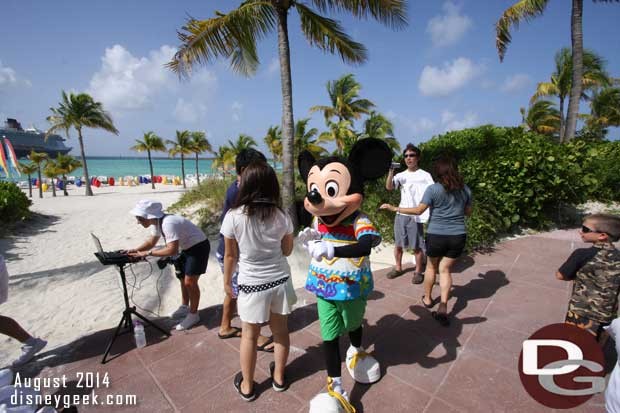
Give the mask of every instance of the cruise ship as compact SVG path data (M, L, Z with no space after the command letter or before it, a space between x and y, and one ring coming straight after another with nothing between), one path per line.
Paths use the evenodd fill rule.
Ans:
M0 127L0 143L6 140L10 142L17 158L24 158L33 150L36 152L42 152L46 153L52 157L56 157L58 153L67 154L72 148L64 145L65 139L58 135L54 134L49 135L45 139L45 133L35 128L31 128L23 129L20 123L15 119L8 118L5 123L4 127Z

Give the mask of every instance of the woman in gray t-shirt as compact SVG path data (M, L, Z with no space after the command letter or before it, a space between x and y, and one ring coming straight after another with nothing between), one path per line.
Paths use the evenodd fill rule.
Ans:
M454 160L450 158L444 157L436 160L433 164L433 173L437 182L427 188L419 205L414 208L401 208L386 204L381 205L379 209L385 209L395 212L418 215L430 208L430 217L427 229L426 244L426 251L429 262L425 272L424 285L425 294L422 298L422 302L426 308L433 308L432 292L437 272L440 276L440 286L441 292L439 308L433 315L442 326L450 325L447 316L447 304L452 283L451 270L454 263L465 247L466 238L465 217L470 215L472 210L472 199L471 190L465 185Z

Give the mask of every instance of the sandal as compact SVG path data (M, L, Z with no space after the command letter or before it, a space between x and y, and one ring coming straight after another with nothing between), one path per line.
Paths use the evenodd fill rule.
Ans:
M273 353L274 352L274 348L273 347L269 348L266 347L273 343L273 336L272 336L268 338L266 342L261 345L258 345L257 347L257 351L261 351L269 353Z
M404 271L400 270L392 269L391 271L386 274L386 278L391 279L397 278L403 274L404 274Z
M239 372L235 375L233 383L235 388L240 395L244 400L249 402L255 400L256 398L256 394L253 387L251 392L248 394L243 393L241 389L241 384L243 380L243 377L242 372Z
M426 304L424 300L425 296L426 295L423 295L421 301L425 308L429 309L433 307L434 305L434 303L432 299L430 304Z
M286 375L284 378L284 382L281 384L277 383L274 378L275 362L271 361L269 365L270 376L272 381L272 386L275 391L280 392L286 391L289 387L289 385L286 380Z
M414 272L414 274L412 280L412 284L421 284L424 280L424 274L420 272Z
M226 339L233 338L241 337L241 328L236 327L232 327L232 331L231 332L226 334L222 334L218 332L218 338L222 339Z

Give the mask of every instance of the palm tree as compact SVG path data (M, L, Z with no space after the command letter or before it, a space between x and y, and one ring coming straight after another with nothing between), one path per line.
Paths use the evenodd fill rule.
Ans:
M52 189L53 197L56 197L56 185L55 178L59 175L59 171L57 166L55 160L51 159L48 159L45 166L43 170L44 175L51 180L51 185Z
M143 152L146 151L148 159L150 171L151 179L152 189L155 189L154 173L151 155L151 151L166 152L166 147L161 137L157 136L152 130L143 134L143 140L135 140L136 144L129 149L139 152Z
M212 165L212 170L221 169L225 173L235 164L235 160L236 154L232 151L230 147L225 145L219 147Z
M268 130L266 136L264 137L264 141L267 147L273 156L274 164L274 169L277 165L277 162L281 160L282 154L282 136L281 129L277 126L271 126Z
M78 160L72 156L65 154L61 154L59 153L56 158L55 161L58 171L58 173L62 175L63 189L64 196L68 196L67 185L67 179L66 175L71 173L78 168L82 167L82 163Z
M198 163L199 159L199 153L207 152L214 153L212 147L210 143L206 137L206 133L202 131L195 131L190 133L191 141L192 145L192 149L195 154L195 160L196 174L197 184L200 185L199 174L199 167Z
M555 70L552 74L549 82L542 82L538 84L535 94L531 97L531 103L542 97L555 96L559 98L560 130L560 142L564 142L565 121L564 114L564 107L565 99L570 95L572 78L572 65L571 52L569 48L563 48L555 54ZM582 98L587 98L586 92L600 86L608 86L611 80L605 69L605 62L601 57L591 50L585 49L583 55Z
M594 93L590 102L591 112L588 121L601 126L604 128L611 126L620 127L620 87L608 87Z
M183 188L186 188L186 180L184 166L184 156L193 153L193 145L191 139L191 135L188 130L180 131L176 130L176 141L168 140L165 142L173 145L169 150L169 155L173 157L180 153L181 160L182 180L183 184Z
M560 133L561 113L555 106L553 102L546 100L539 100L529 105L530 106L526 113L525 108L521 108L521 112L523 119L523 125L529 130L540 134L556 136Z
M319 136L318 143L334 141L337 148L336 153L340 155L344 154L348 148L351 148L357 139L357 135L351 127L351 121L345 120L335 122L328 120L327 123L329 130L320 134Z
M235 156L245 149L256 147L257 145L256 141L250 136L246 134L239 134L239 135L236 141L228 140L228 146Z
M349 11L355 18L363 19L370 16L380 22L394 28L401 28L407 25L404 0L370 0L362 1L340 0L310 0L306 2L285 0L245 0L235 9L226 14L216 11L215 17L207 20L190 19L178 34L181 44L169 67L181 75L189 75L192 66L211 62L221 57L230 59L232 70L247 76L253 74L258 66L257 41L266 37L269 32L277 31L282 100L283 168L283 205L295 222L294 150L294 128L288 19L290 10L295 9L300 17L301 30L310 44L330 53L337 52L345 63L361 64L367 60L366 47L354 41L346 34L339 21L325 17L319 13L333 12L338 14ZM318 14L308 4L317 8Z
M383 115L375 111L371 111L369 117L364 122L364 130L358 137L359 139L371 137L381 139L385 141L393 152L400 153L401 149L399 142L394 136L393 125L391 121Z
M118 131L114 125L111 116L105 112L101 103L94 101L90 95L84 93L76 94L71 93L68 95L62 90L62 100L57 108L50 108L53 114L46 118L52 124L46 133L46 136L58 130L64 130L68 138L69 136L69 131L72 127L76 129L80 146L82 162L84 173L86 190L84 195L89 196L93 195L90 184L82 133L82 129L86 127L93 128L99 128L118 135Z
M29 197L32 198L32 182L31 175L37 171L38 167L36 163L28 162L29 163L21 162L20 163L20 169L22 173L27 174L28 178Z
M328 151L320 145L318 139L314 137L318 134L318 128L311 128L310 130L306 130L310 118L305 118L297 121L295 127L295 138L294 155L296 159L302 151L307 150L316 158L318 158Z
M582 26L583 0L572 0L571 25L572 63L571 72L571 87L564 140L568 141L573 139L575 135L577 118L579 110L579 104L582 94L583 60L583 35ZM496 45L501 62L511 40L510 28L516 26L523 20L528 21L542 14L550 0L520 0L506 9L496 24ZM601 2L617 2L620 0L593 0Z
M353 74L347 74L336 80L327 82L327 90L330 100L331 106L314 106L310 108L310 112L322 111L327 122L333 117L337 117L339 121L347 120L352 122L360 118L362 114L369 114L371 109L376 105L368 99L359 99L359 92L361 89L361 84L356 81Z
M48 154L41 152L36 152L32 149L31 152L28 156L28 159L35 164L36 164L38 176L38 180L39 198L43 198L42 182L41 169L41 163L48 159Z

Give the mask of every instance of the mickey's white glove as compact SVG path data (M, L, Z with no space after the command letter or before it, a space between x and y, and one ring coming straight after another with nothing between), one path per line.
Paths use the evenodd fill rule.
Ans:
M318 261L321 261L323 257L324 257L330 260L334 258L334 246L330 243L325 241L319 240L316 240L308 242L308 251L313 258Z
M321 235L318 231L313 228L309 227L306 227L303 231L299 232L298 236L297 237L304 247L304 248L308 250L308 244L310 241L319 240L321 239Z

